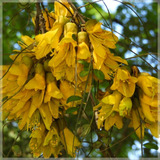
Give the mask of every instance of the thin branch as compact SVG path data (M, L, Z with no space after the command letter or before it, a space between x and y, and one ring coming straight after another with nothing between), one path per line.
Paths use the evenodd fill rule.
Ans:
M77 8L78 10L91 4L90 3L92 4L93 3L99 2L103 0L96 0L98 1L94 1L81 6Z

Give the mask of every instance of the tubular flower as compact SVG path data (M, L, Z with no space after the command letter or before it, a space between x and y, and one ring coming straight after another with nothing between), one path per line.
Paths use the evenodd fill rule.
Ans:
M45 88L45 75L44 68L42 64L38 63L37 65L36 63L35 70L35 75L25 86L26 89L34 89L35 91L40 90L44 90Z
M72 16L73 15L70 15L74 13L72 8L68 2L67 0L59 0L59 2L55 1L54 3L55 11L55 16L56 18L60 16L68 17Z
M140 122L142 121L141 120L145 119L144 118L143 114L140 107L136 108L138 109L132 109L131 114L131 123L130 121L129 127L133 127L137 135L140 139L143 139L144 135L145 124Z
M91 53L90 53L88 45L89 45L89 41L88 36L86 32L79 32L78 35L78 43L77 58L80 59L87 59L91 57Z
M76 148L80 147L81 145L77 137L67 128L65 123L64 121L60 119L58 122L58 124L60 131L59 136L60 134L61 141L64 147L64 148L68 154L72 156L73 157L75 157L75 154Z
M151 132L153 136L158 137L158 126L159 128L158 119L158 111L155 110L152 112L146 108L145 107L146 112L144 112L144 108L142 106L141 99L139 103L138 99L134 98L133 101L133 108L131 112L131 122L129 126L129 127L133 127L135 130L137 135L140 139L142 138L143 140L144 134L144 129L146 128L150 129Z
M160 80L159 80L156 78L151 76L147 73L141 73L138 77L137 85L140 87L147 96L152 97L158 96L158 86L160 86Z
M44 139L46 135L46 132L45 127L43 123L41 123L41 125L39 127L32 131L31 136L30 135L31 139L29 145L32 151L34 157L39 157L39 156L42 152Z
M145 117L148 121L153 123L157 123L158 119L158 107L159 109L158 100L158 96L159 92L158 89L158 85L160 85L160 81L156 78L149 75L149 74L141 73L143 74L139 75L137 84L140 88L139 89L139 96L140 102L142 109L143 112Z
M32 59L26 56L24 56L23 58L22 56L21 62L17 62L17 63L12 65L12 66L6 75L3 80L3 87L2 92L3 96L7 96L9 97L13 95L19 91L27 81L28 79L28 75L31 68L33 64L33 63ZM7 73L7 70L6 71Z
M130 115L130 112L132 108L132 102L130 98L128 97L124 97L121 101L119 105L119 112L120 116L125 116Z
M110 89L113 90L117 90L121 93L126 97L131 97L133 94L135 90L135 83L137 82L137 78L131 76L128 70L120 68L118 68L116 72L116 75L115 75L113 84Z
M65 27L65 31L66 33L64 37L59 44L59 45L54 54L55 54L51 60L50 59L49 65L52 69L52 72L53 74L56 78L58 80L63 77L65 76L65 72L64 68L67 67L74 67L75 63L75 57L76 53L75 48L77 46L77 42L73 39L73 35L76 35L77 33L77 26L73 23L67 23Z
M105 121L105 129L108 130L109 130L115 123L117 127L120 128L122 127L122 119L119 114L118 111L119 113L119 105L121 101L122 97L122 96L118 91L114 91L113 94L109 95L108 95L102 99L98 105L94 107L94 110L98 109L100 107L102 108L99 110L97 126L99 127L97 128L101 128L103 125L103 121ZM113 120L114 118L114 122Z
M37 59L43 58L44 57L49 53L51 52L52 54L52 49L55 49L58 45L60 37L62 33L64 24L68 21L68 19L64 17L58 17L50 31L46 32L47 33L37 35L35 38L35 40L36 40L38 44L36 48L35 49L35 55Z
M45 158L48 158L53 154L56 159L60 153L60 152L63 148L62 144L60 143L61 141L60 137L58 133L58 129L56 124L54 121L51 128L46 135L45 139L44 140L43 147L42 151L43 149L43 154Z
M101 23L94 20L89 20L85 25L88 35L89 33L89 38L93 46L94 51L93 52L94 63L96 64L98 69L100 69L102 65L108 54L109 52L110 54L109 48L116 48L115 44L118 40L118 39L112 32L106 31L101 29Z

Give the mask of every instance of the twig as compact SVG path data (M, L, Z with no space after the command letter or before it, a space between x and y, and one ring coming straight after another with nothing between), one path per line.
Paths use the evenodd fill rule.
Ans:
M49 27L50 29L51 27L51 23L50 25L49 17L50 17L43 4L42 2L41 5L44 11L46 12L48 21Z
M96 0L98 1L94 1L81 6L77 8L78 10L91 4L94 3L102 1L103 0Z
M45 33L46 32L45 23L45 19L43 18L43 14L41 12L40 3L36 3L37 12L36 19L35 23L36 23L35 31L35 35L39 34L40 29L42 33Z
M16 142L16 141L22 132L23 131L20 131L17 136L16 138L12 144L10 149L7 155L7 157L8 157L11 151L13 146Z

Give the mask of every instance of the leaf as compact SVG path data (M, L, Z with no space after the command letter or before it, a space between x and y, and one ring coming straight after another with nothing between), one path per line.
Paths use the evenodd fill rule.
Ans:
M91 129L90 124L84 124L81 128L82 132L80 136L85 137L88 133L89 135L89 133Z
M68 108L66 111L66 114L70 114L78 110L78 107L70 107L72 108Z
M93 148L99 148L102 144L102 142L101 141L97 141L93 143Z
M105 80L99 84L99 89L100 89L104 92L106 91L104 90L108 87L109 87L110 84L109 81Z
M88 68L89 67L89 63L84 60L78 60L78 63L82 64L82 66L83 64L85 68Z
M77 38L75 34L72 34L72 38L76 41L77 41Z
M83 99L79 96L71 96L67 99L67 103L74 101L80 100Z
M93 71L96 77L100 80L104 80L105 78L105 77L102 71L96 69Z
M84 70L79 73L80 77L86 77L84 76L88 75L89 71L87 70L88 71Z
M151 143L145 143L144 145L146 148L158 150L158 148L157 144Z

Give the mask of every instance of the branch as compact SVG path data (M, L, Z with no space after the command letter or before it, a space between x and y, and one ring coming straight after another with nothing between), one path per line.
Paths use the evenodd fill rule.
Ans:
M40 29L42 33L45 33L46 32L45 23L45 18L44 20L43 15L41 11L40 4L41 3L36 3L37 13L36 18L35 24L36 23L35 27L36 25L35 30L35 35L39 34Z

